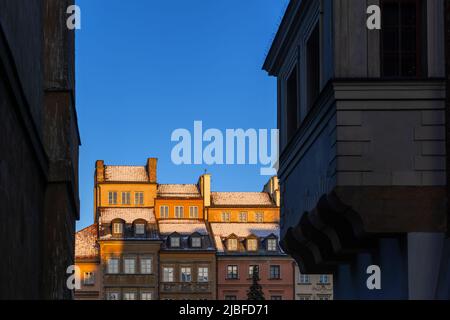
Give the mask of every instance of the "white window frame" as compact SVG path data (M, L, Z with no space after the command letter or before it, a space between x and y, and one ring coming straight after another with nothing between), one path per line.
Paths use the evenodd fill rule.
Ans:
M198 267L197 280L197 282L209 282L209 268L207 267Z
M135 192L135 205L144 205L144 192L138 191L139 192Z
M193 282L192 281L192 267L186 267L186 266L180 268L180 282L187 283Z
M130 205L131 203L131 192L129 191L122 191L121 195L122 205Z
M264 221L264 212L255 212L255 221L258 223L263 223Z
M125 292L123 295L124 300L126 300L131 301L136 300L137 296L136 292Z
M322 284L327 284L331 283L329 281L329 276L325 274L321 274L319 277L319 283Z
M180 236L171 236L170 239L170 247L173 248L180 248L181 246L181 240Z
M191 247L194 248L201 248L202 246L202 241L201 237L197 236L191 238Z
M141 292L141 300L153 300L153 292Z
M169 206L165 205L161 205L160 208L160 218L166 219L169 218Z
M135 234L138 235L145 235L145 224L143 223L136 223L135 226Z
M163 271L162 274L163 278L163 282L165 282L169 283L174 282L174 267L163 267Z
M267 240L267 251L271 251L272 252L277 251L277 239L276 239L271 238Z
M222 222L230 222L231 220L231 213L226 211L224 211L223 213L222 211L221 218Z
M123 234L123 228L124 230L123 226L124 227L122 222L114 222L113 225L113 234Z
M184 217L184 206L175 206L175 218L178 219L183 219Z
M115 191L109 191L108 194L108 201L109 205L117 205L117 192Z
M299 283L302 284L308 284L312 283L310 281L310 275L306 274L299 273Z
M257 239L253 238L251 238L246 240L247 242L247 250L250 251L254 252L258 250L258 243Z
M258 271L258 276L261 277L260 273L259 275L260 266L258 265L249 265L248 273L249 277L249 279L252 279L253 277L255 266Z
M118 258L109 258L107 261L107 273L110 274L118 274L120 269L120 259Z
M153 260L151 257L145 257L140 259L140 270L141 274L152 274L153 268L153 264L152 266Z
M248 222L248 212L246 211L243 211L239 212L239 222Z
M195 219L199 217L198 210L198 206L190 206L189 209L189 217L191 218L195 218Z
M136 274L136 259L134 258L126 257L128 258L124 258L124 273L127 274Z

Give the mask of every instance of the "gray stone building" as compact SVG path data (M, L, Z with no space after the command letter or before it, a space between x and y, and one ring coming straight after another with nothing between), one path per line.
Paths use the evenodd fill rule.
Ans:
M399 0L291 0L262 69L278 79L278 126L280 130L280 163L282 248L297 260L301 273L334 273L334 299L450 299L450 242L448 235L446 144L446 97L444 1ZM382 30L370 30L366 27L367 9L371 4L381 7ZM372 265L380 266L381 289L369 290L367 268Z
M75 223L79 216L78 177L78 150L80 143L75 106L74 33L66 27L67 9L74 0L1 0L0 5L0 250L2 257L0 264L0 299L70 299L74 294L66 288L66 268L74 263L74 245Z

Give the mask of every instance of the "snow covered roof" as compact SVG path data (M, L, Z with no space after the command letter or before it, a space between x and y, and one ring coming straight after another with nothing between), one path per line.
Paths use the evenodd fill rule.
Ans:
M240 238L245 238L251 235L254 235L259 238L265 238L273 234L278 238L280 232L278 224L272 223L211 223L211 227L215 242L216 246L218 252L224 252L223 240L233 234Z
M158 187L158 196L163 197L201 197L201 195L196 184L159 184Z
M100 208L100 212L99 221L102 223L109 223L115 219L123 219L127 223L131 223L138 219L143 219L150 223L156 223L156 219L154 213L154 209L150 208Z
M96 258L99 254L99 250L97 242L98 234L97 230L98 224L94 224L90 226L77 232L75 236L75 258Z
M159 220L159 230L162 236L166 236L171 234L175 232L181 235L190 235L196 232L202 235L209 235L204 221L198 220L176 220L170 219L172 220Z
M212 205L215 206L275 206L269 194L265 192L212 192L211 197Z
M149 179L146 167L144 166L105 166L105 181L110 182L149 182Z

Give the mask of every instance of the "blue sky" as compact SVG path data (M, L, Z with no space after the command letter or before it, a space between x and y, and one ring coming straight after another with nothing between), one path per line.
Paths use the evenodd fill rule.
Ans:
M237 128L276 128L276 81L260 69L289 0L129 0L77 0L81 10L81 28L76 35L76 79L77 83L76 92L78 119L82 142L80 153L80 185L81 217L76 229L91 225L93 215L93 179L95 160L102 159L106 164L145 165L147 157L158 157L158 183L195 183L206 168L212 176L212 188L216 191L260 191L268 178L259 174L260 165L209 166L203 165L175 166L170 156L175 143L171 141L171 133L178 128L193 130L194 120L201 120L205 129L216 128L223 130Z

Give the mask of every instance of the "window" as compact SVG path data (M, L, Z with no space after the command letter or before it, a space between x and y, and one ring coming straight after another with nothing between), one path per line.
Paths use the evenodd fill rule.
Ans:
M280 266L278 265L271 265L270 268L270 279L280 279Z
M171 238L170 236L170 246L174 248L180 247L180 237L176 236L172 236Z
M249 278L252 279L253 277L254 272L256 271L258 273L258 277L260 277L259 272L259 266L257 265L250 265L249 268Z
M259 223L265 222L264 221L264 216L263 212L256 212L255 215L255 221Z
M140 263L141 261L141 274L151 274L152 272L152 258L141 258Z
M225 300L237 300L237 296L235 295L225 295Z
M107 300L120 300L120 293L118 292L108 292L107 295Z
M271 300L282 300L282 296L276 295L272 296L271 295Z
M299 283L302 284L310 284L310 276L306 274L299 274Z
M257 251L258 247L258 244L257 239L247 239L247 250L250 251Z
M167 206L160 206L160 218L169 218L169 207Z
M192 278L191 267L182 267L181 270L181 282L191 282L192 280Z
M319 279L319 283L322 284L328 284L329 282L329 276L327 275L320 275Z
M201 238L199 237L192 237L191 240L191 246L194 248L201 248L202 244L201 243Z
M307 62L307 106L308 110L312 107L319 95L320 91L320 35L319 24L317 24L311 34L307 42L307 58L306 56Z
M131 201L131 193L129 192L122 192L122 204L125 205L130 205Z
M174 268L172 267L164 267L163 270L163 282L173 282L174 280Z
M287 80L287 88L286 102L287 106L286 110L287 130L287 140L289 141L295 134L297 130L298 126L298 79L297 66L291 72L290 76Z
M200 282L208 282L209 280L209 271L208 267L199 267L198 270L198 277L197 281Z
M422 33L420 22L421 0L384 0L382 3L382 14L381 46L382 74L383 77L419 77L421 72L421 60L420 49L422 45L421 33Z
M123 232L123 223L121 222L116 222L114 223L113 224L113 234L122 234Z
M127 274L135 274L135 259L133 258L125 258L124 261L124 273Z
M145 224L141 223L137 223L136 225L135 223L135 234L138 235L144 235L145 233Z
M108 192L108 197L109 205L116 205L117 203L117 192Z
M268 239L267 242L267 250L270 251L277 251L277 239Z
M175 209L175 217L179 219L182 219L184 215L184 207L182 206L176 206Z
M196 206L190 206L189 209L189 217L192 218L198 218L198 207Z
M231 218L231 216L230 212L222 212L222 217L221 215L222 221L223 222L230 222Z
M152 293L150 292L142 292L141 295L141 300L152 300Z
M311 300L311 295L307 295L299 294L301 295L297 295L297 300L300 300L307 301Z
M325 300L329 300L331 299L331 295L317 295L318 299L319 300L323 300L321 301Z
M144 193L142 192L135 192L135 205L143 205L144 203Z
M234 238L232 238L227 240L227 249L230 251L237 251L238 247L238 240Z
M115 258L110 258L107 263L107 272L110 274L118 274L119 272L119 259Z
M242 222L247 222L248 220L248 218L247 220L248 216L247 212L240 212L239 215L239 221Z
M134 292L128 292L124 293L124 300L136 300L136 293Z
M95 283L95 273L93 272L84 272L83 279L83 284L89 286L96 284Z
M227 266L227 279L238 279L238 266L236 265L231 265Z

